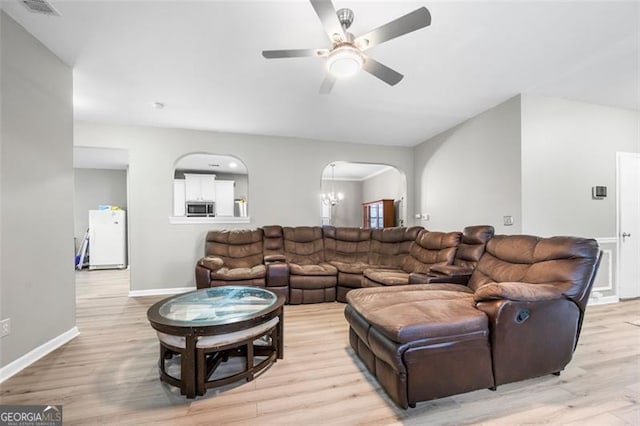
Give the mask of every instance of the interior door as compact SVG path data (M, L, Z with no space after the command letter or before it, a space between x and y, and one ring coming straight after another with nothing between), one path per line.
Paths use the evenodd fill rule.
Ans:
M617 166L618 224L617 228L618 232L619 271L618 278L618 298L627 298L640 297L640 153L619 153Z

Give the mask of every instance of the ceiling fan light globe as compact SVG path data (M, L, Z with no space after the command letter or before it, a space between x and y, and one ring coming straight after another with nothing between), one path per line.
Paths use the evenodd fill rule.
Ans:
M344 46L336 49L329 53L327 60L327 68L330 73L336 77L341 78L355 75L363 66L363 58L360 52L356 48L349 46Z

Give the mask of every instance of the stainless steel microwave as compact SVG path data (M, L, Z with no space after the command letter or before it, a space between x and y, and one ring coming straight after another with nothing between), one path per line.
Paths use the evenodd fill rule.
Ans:
M186 202L186 216L191 217L202 217L215 216L215 202Z

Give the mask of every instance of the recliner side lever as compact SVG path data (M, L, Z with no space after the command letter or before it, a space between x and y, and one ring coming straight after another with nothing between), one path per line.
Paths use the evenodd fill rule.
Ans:
M516 323L521 324L525 322L530 316L530 313L528 309L523 309L519 311L515 319Z

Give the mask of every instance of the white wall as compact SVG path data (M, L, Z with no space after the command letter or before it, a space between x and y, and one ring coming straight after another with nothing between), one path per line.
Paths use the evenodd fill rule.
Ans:
M538 235L574 235L607 238L616 236L616 152L640 152L640 112L564 100L522 95L522 186L523 232ZM591 186L606 185L608 194L605 200L592 200Z
M168 218L172 212L172 185L175 162L179 157L191 152L234 155L246 164L249 172L249 209L252 223L235 226L245 228L271 224L294 225L320 225L319 178L325 166L336 159L354 162L385 163L395 166L409 176L413 175L412 148L377 146L286 138L172 129L102 125L77 121L75 128L75 145L83 146L126 148L129 152L129 202L130 260L132 289L137 290L180 287L192 285L195 263L204 251L204 238L208 230L216 228L229 228L233 225L169 225ZM412 193L413 187L407 188Z
M126 176L126 170L90 169L74 169L74 235L76 242L76 250L77 250L88 227L88 211L97 209L99 205L111 205L118 206L125 210L127 209Z
M405 201L407 199L406 184L407 179L404 174L393 168L363 181L362 186L363 195L362 200L363 203L384 199L390 199L394 200L394 206L396 211L394 213L396 226L404 226L408 223L406 219L408 210L407 212Z
M363 181L362 183L363 187L362 202L369 202L384 199L388 199L399 200L406 196L406 177L397 170L393 168L389 170Z
M447 231L460 230L467 225L486 224L495 226L497 233L512 234L520 233L522 228L521 200L520 97L517 96L464 122L457 126L438 135L415 147L414 154L414 166L416 187L415 210L408 206L408 216L412 218L415 213L429 214L430 220L418 223L428 229ZM514 226L503 226L503 218L506 214L514 217Z
M32 350L73 329L75 325L75 295L73 231L73 150L72 73L70 69L7 15L0 11L1 75L1 121L1 210L0 318L11 318L11 334L0 339L0 366L4 367Z

